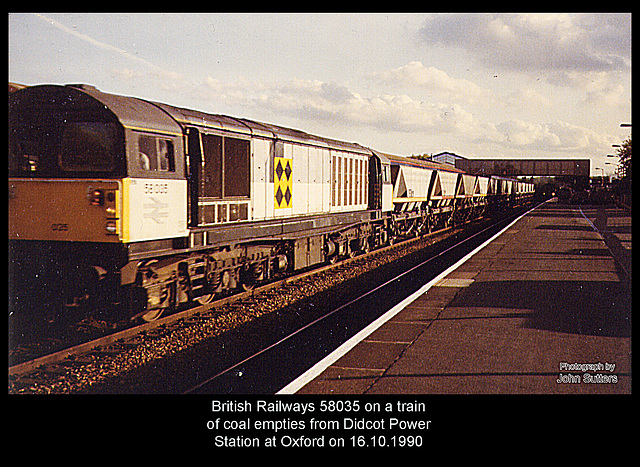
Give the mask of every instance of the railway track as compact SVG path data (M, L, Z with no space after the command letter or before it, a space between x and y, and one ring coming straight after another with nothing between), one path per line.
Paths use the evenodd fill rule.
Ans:
M487 219L481 219L457 227L441 230L428 235L411 239L334 264L324 266L204 305L176 312L153 322L120 330L10 366L9 371L9 393L76 393L90 390L94 386L165 357L176 354L255 320L266 314L292 306L312 296L345 284L361 275L425 249L430 246L461 235L468 236L484 228L491 222Z
M454 241L440 243L436 250L425 255L418 254L410 261L405 262L402 268L393 268L381 274L381 278L369 286L355 285L354 290L325 307L324 311L288 333L282 333L274 342L266 343L254 351L236 359L231 364L220 368L211 375L191 384L183 383L181 394L268 394L276 392L311 365L320 360L354 334L374 321L392 305L400 301L462 256L468 253L520 213L494 223L486 224L466 233L462 238L448 237Z

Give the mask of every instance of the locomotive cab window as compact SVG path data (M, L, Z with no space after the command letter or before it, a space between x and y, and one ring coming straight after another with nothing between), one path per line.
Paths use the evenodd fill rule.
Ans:
M138 136L138 163L143 170L149 171L174 172L175 170L174 145L172 140L163 138L145 135Z
M43 118L41 122L14 123L9 132L9 171L14 176L28 175L34 177L78 177L93 174L102 176L115 174L123 170L122 149L122 142L117 123L101 121L66 121L59 122L52 118L48 120Z

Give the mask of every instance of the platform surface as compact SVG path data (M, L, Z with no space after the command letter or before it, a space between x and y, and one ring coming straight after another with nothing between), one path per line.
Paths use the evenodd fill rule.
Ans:
M630 394L631 390L631 220L629 212L609 206L570 206L551 201L532 211L334 362L315 378L296 391L300 394Z

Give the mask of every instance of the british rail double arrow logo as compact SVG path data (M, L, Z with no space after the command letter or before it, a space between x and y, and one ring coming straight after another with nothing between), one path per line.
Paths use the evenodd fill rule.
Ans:
M163 224L165 219L165 218L169 217L168 204L160 201L154 197L149 197L152 203L148 203L143 205L143 218L149 218L153 220L158 224Z

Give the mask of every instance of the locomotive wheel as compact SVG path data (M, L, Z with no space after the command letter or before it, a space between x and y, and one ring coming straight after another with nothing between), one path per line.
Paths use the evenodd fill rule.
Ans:
M240 278L242 286L245 291L250 291L254 289L259 281L263 280L264 276L264 269L262 263L254 263L247 266L240 271Z
M352 241L349 244L349 252L348 254L349 258L353 258L357 256L360 252L361 248L360 241L361 240L357 239Z

